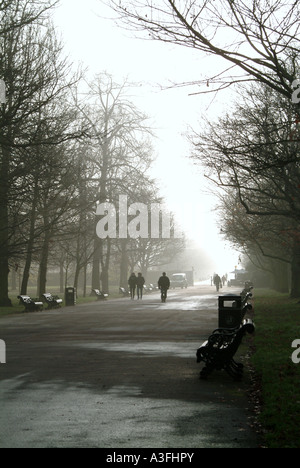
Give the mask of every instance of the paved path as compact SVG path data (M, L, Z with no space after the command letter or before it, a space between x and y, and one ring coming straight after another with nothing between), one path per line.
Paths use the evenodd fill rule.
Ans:
M201 286L182 291L172 291L166 304L160 304L158 293L145 297L143 301L113 300L53 311L4 317L0 321L0 339L5 340L7 347L7 364L0 366L0 447L90 447L113 448L198 448L218 447L243 448L257 446L256 436L249 428L245 384L234 382L224 373L214 373L208 381L199 381L200 365L196 364L195 351L217 325L217 295L211 287Z

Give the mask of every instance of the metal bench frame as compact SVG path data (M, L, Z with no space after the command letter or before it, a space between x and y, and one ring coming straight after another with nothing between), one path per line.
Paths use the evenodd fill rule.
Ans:
M241 343L244 336L248 333L253 334L255 330L255 325L251 319L245 319L239 327L234 329L228 329L220 328L215 330L208 339L197 351L197 363L204 362L205 366L200 373L200 378L205 379L215 370L224 370L231 376L236 379L241 379L243 374L243 364L237 362L233 359Z
M101 291L97 289L93 289L92 292L97 296L97 300L106 300L109 296L108 294L104 293Z
M124 288L120 287L119 289L119 293L124 295L123 296L123 297L127 297L130 296L130 292Z
M43 302L39 302L38 300L33 299L29 296L25 295L22 295L18 296L18 300L19 299L21 304L25 306L25 312L30 312L39 311L43 310Z
M54 296L50 293L46 293L42 295L45 300L46 304L47 304L49 309L54 308L58 308L62 306L63 300L58 298L57 296Z

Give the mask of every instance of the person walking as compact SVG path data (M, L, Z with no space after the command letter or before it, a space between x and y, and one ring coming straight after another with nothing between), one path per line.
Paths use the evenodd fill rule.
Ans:
M219 292L220 287L222 287L222 282L220 277L217 273L214 278L214 283L216 287L217 292Z
M165 303L167 298L167 293L170 287L170 280L167 276L165 272L164 272L161 277L160 277L158 282L158 286L161 291L161 298L163 303Z
M143 297L143 290L145 282L145 280L143 276L142 277L142 273L138 273L137 282L137 293L138 299L142 299Z
M134 300L135 296L136 287L137 285L137 278L135 273L132 273L128 281L130 292L131 299Z

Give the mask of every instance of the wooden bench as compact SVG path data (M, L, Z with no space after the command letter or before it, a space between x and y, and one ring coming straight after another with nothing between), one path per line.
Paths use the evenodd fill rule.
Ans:
M104 293L101 291L97 289L92 289L93 293L97 296L97 300L106 300L109 296L108 294Z
M204 362L205 366L200 373L200 378L205 379L215 370L224 370L231 376L236 379L241 379L243 374L243 364L237 362L233 359L246 333L253 334L255 330L255 325L251 319L245 319L239 327L234 329L226 329L220 328L214 331L209 338L197 351L197 363Z
M28 312L39 311L43 310L43 302L39 302L37 299L33 299L29 296L25 295L21 295L17 297L20 301L20 305L21 304L25 306L25 312Z
M42 295L42 296L48 306L48 309L61 307L63 300L58 298L57 296L53 296L53 295L49 293L46 293Z

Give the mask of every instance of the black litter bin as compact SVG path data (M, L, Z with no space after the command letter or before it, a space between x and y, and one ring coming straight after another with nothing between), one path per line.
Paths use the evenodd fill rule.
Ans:
M234 295L230 294L230 295L219 296L219 328L235 328L239 327L243 319L242 302L242 297L238 295Z
M76 305L76 288L75 288L70 287L65 289L65 300L66 306L72 306Z

